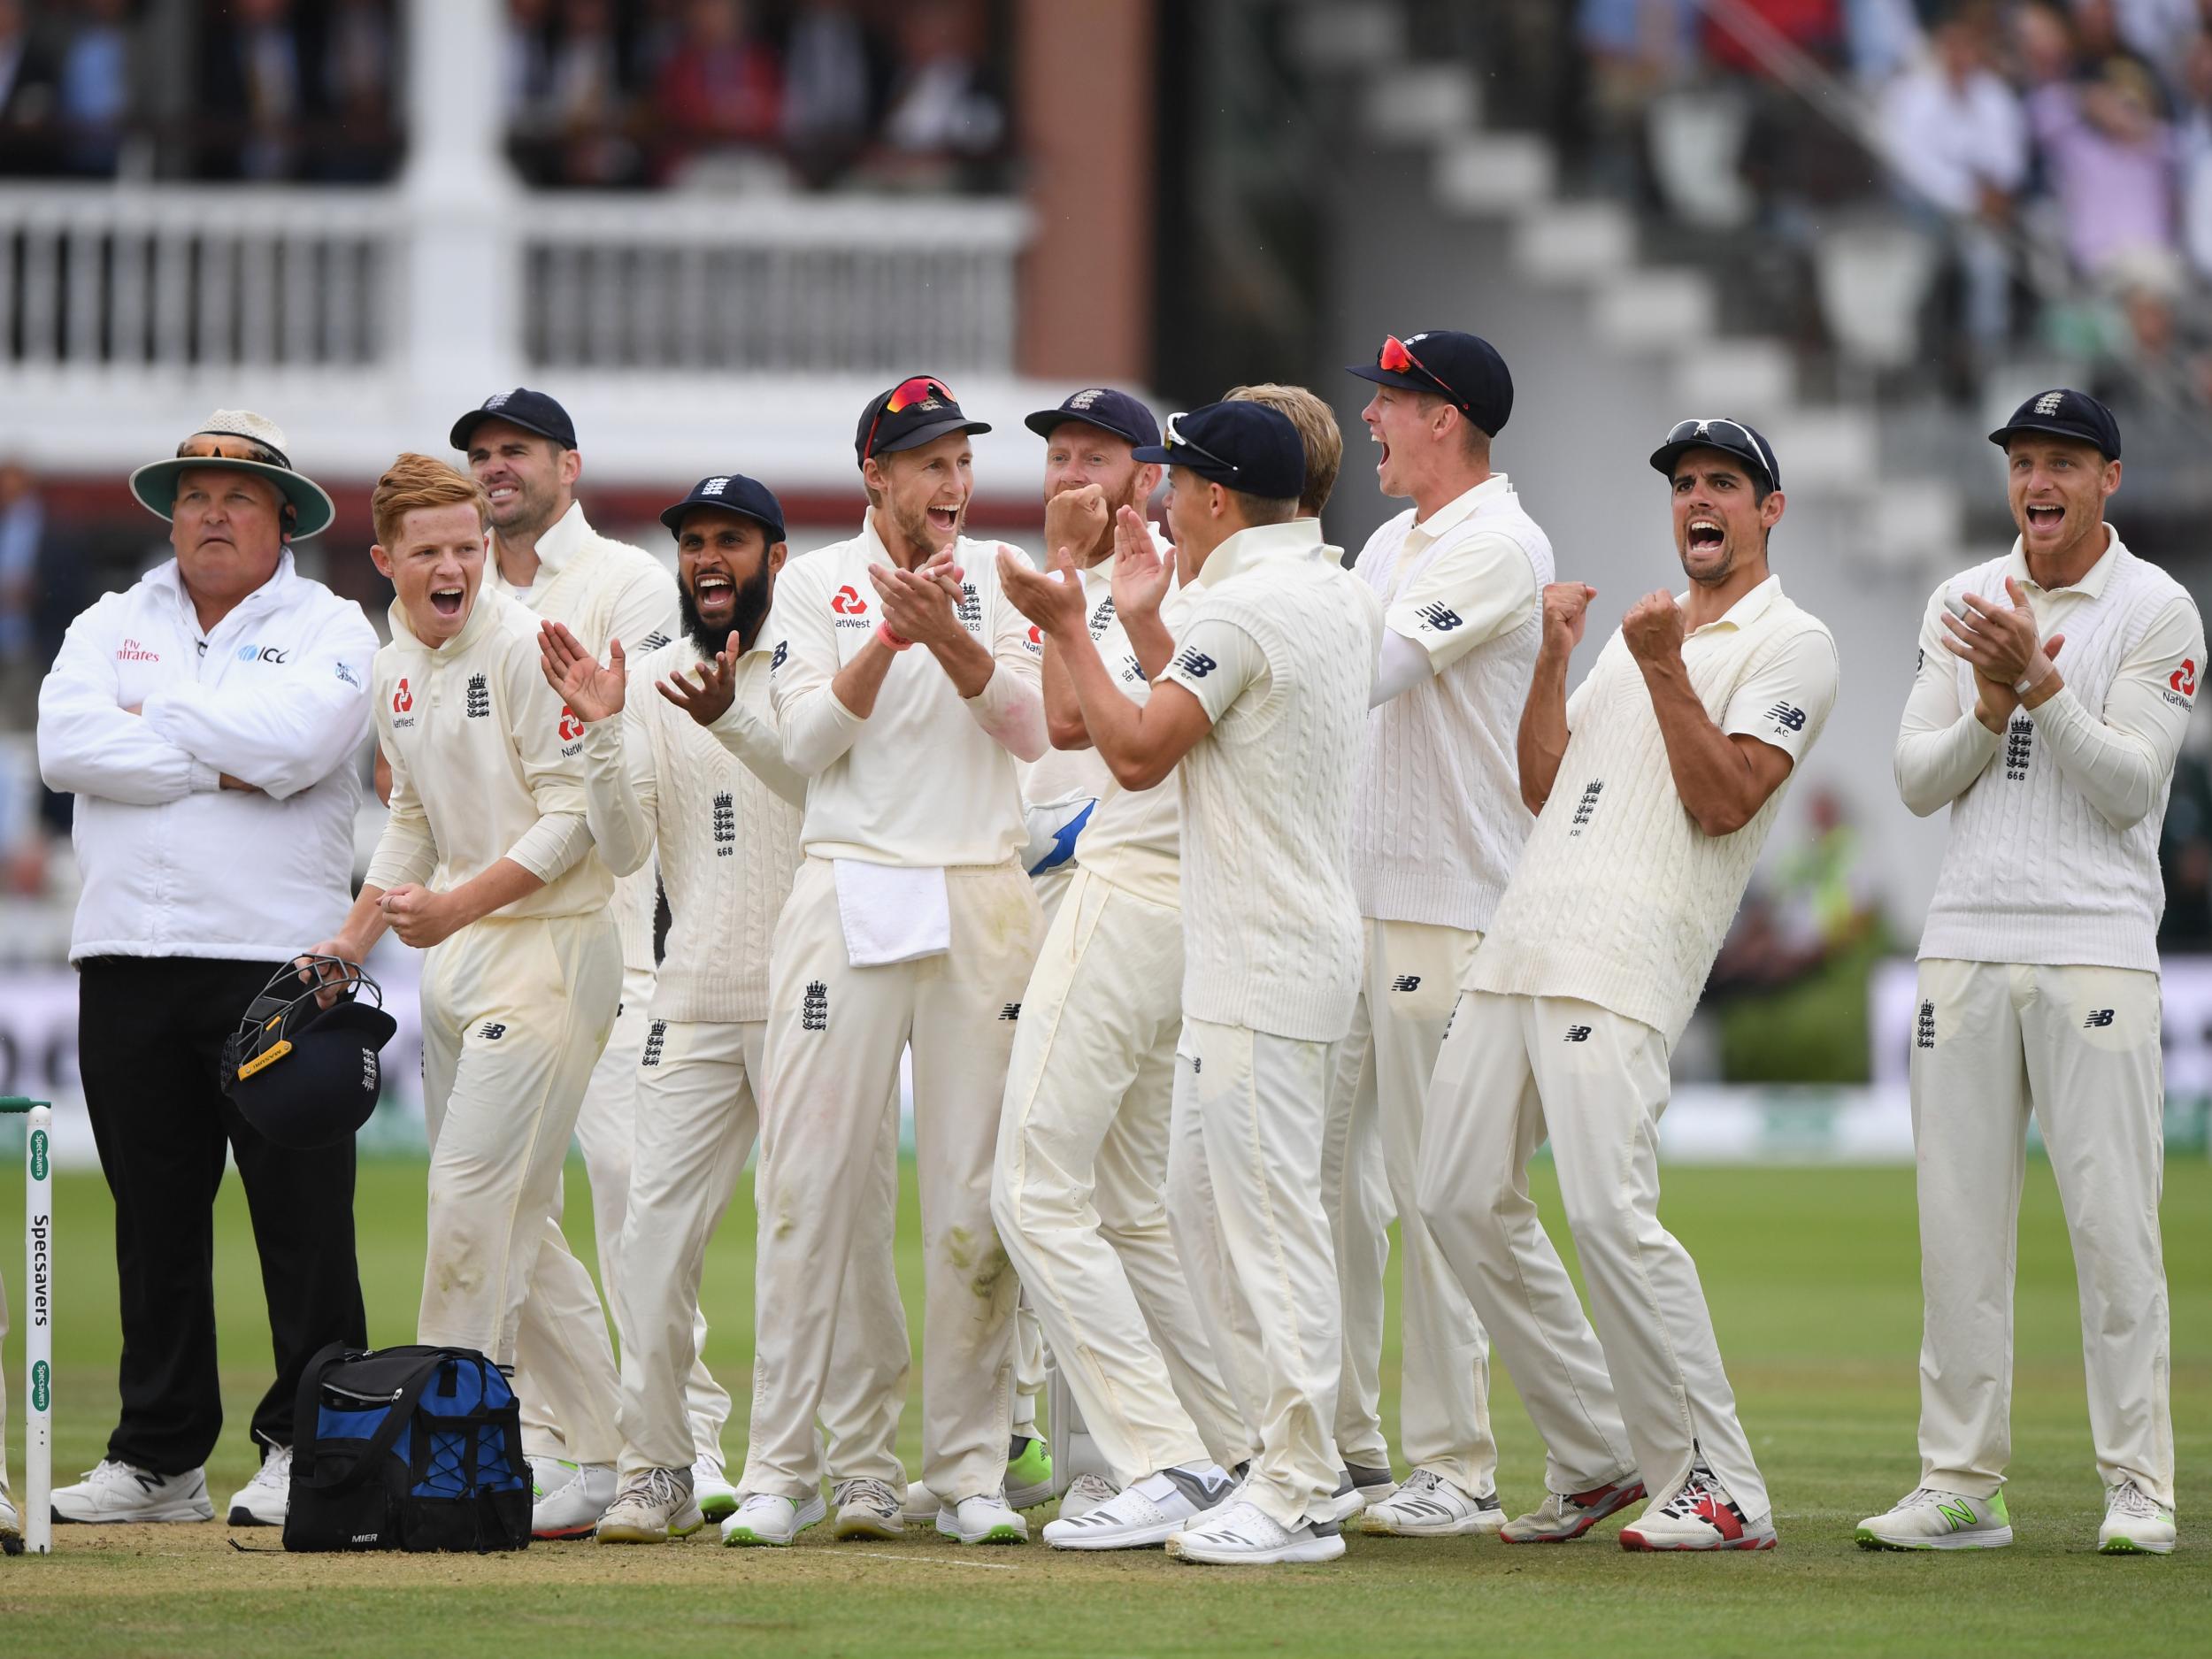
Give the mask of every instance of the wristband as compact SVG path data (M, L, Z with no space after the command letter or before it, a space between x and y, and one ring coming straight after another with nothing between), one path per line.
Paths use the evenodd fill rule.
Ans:
M891 629L888 624L879 622L876 631L876 637L894 652L900 652L910 649L914 642L899 635Z

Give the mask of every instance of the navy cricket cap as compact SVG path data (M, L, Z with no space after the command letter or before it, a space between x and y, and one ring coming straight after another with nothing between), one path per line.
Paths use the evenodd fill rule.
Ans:
M861 465L872 456L910 449L956 431L977 434L993 430L988 424L967 419L944 381L932 375L913 375L872 398L862 412L856 432L856 455Z
M2093 396L2070 388L2058 388L2043 393L2022 403L2007 424L1989 434L1991 442L2004 449L2015 434L2032 431L2075 439L2094 445L2108 461L2121 457L2121 440L2116 420L2108 408Z
M519 387L507 392L495 394L456 421L449 435L453 449L466 452L474 429L486 419L497 419L551 440L572 450L578 447L574 424L562 404L547 394Z
M1734 456L1763 477L1770 490L1781 488L1778 464L1771 446L1756 429L1730 418L1684 419L1671 427L1664 442L1650 456L1650 465L1663 476L1671 479L1675 464L1681 454L1692 449L1709 448Z
M1135 460L1181 467L1235 491L1266 499L1294 499L1303 494L1306 452L1295 426L1279 411L1254 402L1217 402L1190 412L1170 415L1164 443L1140 447L1133 451Z
M1072 420L1088 424L1140 446L1157 446L1161 435L1156 417L1141 401L1121 391L1105 388L1089 388L1073 393L1056 408L1030 414L1024 421L1026 427L1048 441L1058 426Z
M786 526L779 500L765 486L748 476L733 472L710 476L698 481L682 500L664 510L659 516L661 523L673 534L680 534L684 518L696 508L718 509L756 520L766 529L770 544L786 541Z
M1348 365L1348 372L1369 381L1444 396L1486 434L1494 436L1507 424L1514 402L1513 380L1502 357L1488 342L1474 334L1451 330L1430 330L1404 337L1387 336L1372 365Z

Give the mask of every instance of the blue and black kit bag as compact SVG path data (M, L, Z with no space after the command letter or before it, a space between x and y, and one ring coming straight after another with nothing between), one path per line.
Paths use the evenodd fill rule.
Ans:
M300 1384L284 1548L292 1551L400 1550L482 1552L524 1549L531 1540L532 1496L516 1399L505 1372L482 1354L465 1348L413 1346L365 1352L334 1343L321 1349L308 1364Z

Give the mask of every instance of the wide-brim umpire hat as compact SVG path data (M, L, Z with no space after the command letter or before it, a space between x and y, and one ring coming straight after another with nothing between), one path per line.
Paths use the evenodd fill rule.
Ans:
M129 486L135 498L157 518L172 520L179 477L187 470L211 468L250 472L269 480L296 511L296 520L289 532L297 538L311 537L330 526L336 515L331 496L319 485L293 467L282 430L265 418L249 411L218 410L184 441L187 444L202 438L214 440L212 454L174 456L138 467L130 476Z

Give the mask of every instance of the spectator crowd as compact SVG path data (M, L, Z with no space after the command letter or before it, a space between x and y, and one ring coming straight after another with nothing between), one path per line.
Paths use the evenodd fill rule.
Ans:
M2108 389L2150 377L2198 405L2212 404L2212 0L1581 0L1575 16L1588 164L1599 178L1635 190L1668 215L1702 227L1756 229L1767 248L1801 257L1774 287L1802 296L1816 240L1870 202L1890 201L1920 233L1924 280L1901 288L1922 311L1922 361L1938 365L1955 395L1972 396L1989 366L2025 346L2101 365Z

